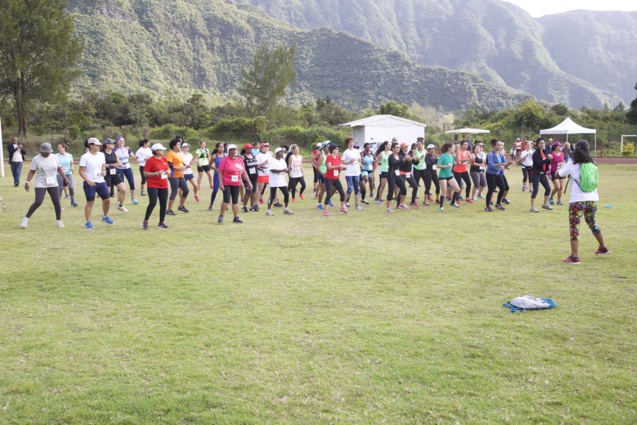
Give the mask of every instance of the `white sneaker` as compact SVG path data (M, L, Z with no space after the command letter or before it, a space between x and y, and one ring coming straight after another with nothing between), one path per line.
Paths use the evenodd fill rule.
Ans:
M28 223L29 219L29 218L24 217L21 222L20 227L23 228L27 228Z
M59 228L63 228L65 227L62 221L60 220L58 220L57 223L57 227Z
M128 213L128 210L123 206L118 205L117 207L117 211L118 210L124 213Z
M266 213L267 216L273 216L273 214L271 210L267 210Z
M284 214L287 215L292 215L295 213L288 208L285 208L284 210Z
M362 207L360 205L356 205L355 209L358 211L362 211Z

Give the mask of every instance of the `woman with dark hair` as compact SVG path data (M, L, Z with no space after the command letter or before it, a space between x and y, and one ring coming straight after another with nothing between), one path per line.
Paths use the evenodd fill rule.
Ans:
M535 208L535 199L537 196L539 188L539 184L541 183L545 190L544 197L543 209L550 210L554 209L548 204L549 195L551 190L548 182L547 175L552 157L550 154L546 154L545 149L546 141L542 138L537 138L536 143L537 149L532 153L533 165L531 172L532 191L531 198L531 207L530 212L536 213L540 211Z
M181 140L176 138L171 140L169 146L170 152L165 156L171 171L168 178L171 189L171 193L169 199L168 208L166 214L172 216L176 215L172 210L173 203L179 192L181 190L180 200L178 210L185 213L189 212L184 205L189 192L188 185L184 177L184 172L188 167L184 162L181 152Z
M289 208L289 199L288 184L285 177L289 170L283 156L285 153L285 149L281 147L275 149L274 158L269 162L268 171L269 175L268 184L270 187L270 194L267 205L266 216L274 216L271 210L272 205L276 203L276 197L277 189L280 189L284 196L284 215L291 215L294 213Z
M301 200L305 199L303 193L306 187L306 183L304 177L303 166L302 168L303 159L301 155L299 155L299 149L298 145L294 144L290 148L290 154L287 160L287 163L289 171L289 187L292 197L292 202L295 202L296 187L300 182L301 188L300 186L299 196Z
M565 161L564 157L564 153L562 151L562 145L559 141L555 141L552 145L551 159L550 168L550 176L553 183L554 189L551 191L548 202L552 205L554 204L553 198L557 193L557 205L564 205L562 202L562 189L564 186L564 179L559 177L556 173L557 169L560 168Z
M341 158L342 164L346 166L345 174L347 186L347 192L346 206L347 206L353 191L355 198L355 209L360 212L362 208L359 203L361 196L360 180L361 172L361 153L356 149L354 149L354 139L350 137L345 139L346 148Z
M323 208L323 217L329 217L330 215L328 209L330 205L330 200L333 192L333 188L337 190L340 196L341 207L340 211L343 213L348 213L345 203L345 192L339 178L341 171L345 170L346 166L342 165L342 161L339 155L339 146L329 144L329 154L326 159L326 170L325 177L326 195Z
M226 210L232 201L232 208L234 216L233 223L243 223L239 216L239 208L238 204L241 184L242 180L246 182L247 191L251 191L253 187L246 172L245 165L242 158L237 155L237 146L233 144L228 146L228 155L221 162L217 170L220 181L220 189L223 193L223 201L218 219L218 223L223 223L223 217Z
M391 153L388 158L388 169L387 173L388 189L386 204L386 212L391 213L395 212L391 208L391 201L393 200L395 187L399 188L397 199L397 203L399 206L404 204L404 199L405 201L407 190L404 181L400 175L400 166L403 162L403 159L400 155L400 146L398 142L394 142L390 145Z
M149 139L144 139L139 142L139 148L136 152L135 155L138 164L141 177L140 194L141 196L145 196L146 181L146 177L144 171L146 160L153 156L153 152L149 146Z
M521 166L523 175L523 182L522 191L530 189L531 185L531 171L533 167L533 160L532 156L534 152L533 145L533 141L526 141L525 149L521 151L520 156L519 162Z
M75 202L75 195L73 175L73 156L68 151L68 145L64 143L58 144L58 152L56 155L59 163L63 170L64 174L68 181L68 188L71 200L71 204L74 208L79 205ZM66 183L62 177L58 175L57 178L60 195L60 198Z
M507 161L503 152L504 144L496 139L492 139L491 141L493 149L487 156L487 164L486 176L488 191L486 197L486 212L492 212L491 204L491 200L496 187L498 188L498 194L495 208L499 210L505 210L501 203L506 190L503 178L501 172L503 168L509 166L513 161Z
M327 173L326 159L329 154L330 141L325 141L321 144L321 148L319 150L318 155L312 158L312 164L317 168L319 175L318 179L317 206L317 210L323 210L322 200L326 190L325 174ZM331 206L332 206L331 201L329 201Z
M130 148L126 146L124 137L120 136L116 140L116 144L117 146L114 151L118 157L120 164L117 168L117 173L122 181L127 180L129 185L132 205L136 205L140 202L135 199L134 191L135 193L135 183L133 171L130 164L130 159L135 157Z
M117 171L117 168L122 166L122 165L117 155L114 151L115 142L109 138L105 138L103 145L103 151L106 164L106 173L105 180L108 187L109 185L111 192L111 196L115 187L118 191L117 196L117 210L127 214L128 210L124 206L125 197L126 191L123 178Z
M409 152L409 146L405 143L401 143L400 148L399 155L401 159L399 166L400 173L399 178L403 181L406 190L408 182L412 190L412 194L410 206L417 208L416 201L418 186L413 177L413 159ZM401 199L402 203L397 203L397 209L409 209L405 203L405 199Z
M607 255L611 251L606 247L602 233L596 222L597 203L599 199L597 188L589 192L584 192L581 187L582 181L581 166L588 164L592 164L595 168L596 173L596 165L590 154L590 149L588 141L581 140L576 143L572 156L572 161L562 164L555 174L562 178L570 176L573 181L570 189L569 216L571 255L563 260L564 263L571 264L580 264L578 247L579 231L579 227L582 216L595 237L599 245L595 255Z
M182 143L182 151L181 153L184 160L184 165L187 167L184 171L184 178L188 184L189 182L193 188L194 194L194 198L196 202L200 202L198 194L198 185L195 179L192 167L196 162L193 156L189 151L190 144L186 143Z
M389 170L389 166L388 161L389 157L392 153L391 146L387 140L380 145L376 151L375 155L375 159L376 167L380 164L380 183L377 191L376 200L376 204L382 204L382 195L384 190L388 183Z
M224 144L219 142L215 147L215 151L212 156L210 163L212 165L214 160L214 165L213 169L214 173L214 184L210 202L208 210L211 211L213 208L219 188L219 177L216 171L218 168L221 162L226 155L224 152Z
M441 147L442 155L438 159L437 166L440 170L438 178L440 183L441 191L443 195L440 199L440 212L444 212L444 201L448 186L452 191L452 200L450 205L457 209L461 206L457 202L457 200L461 190L456 179L453 176L453 167L456 163L455 158L452 152L454 146L452 142L446 142Z
M165 151L165 147L160 143L154 143L151 148L153 156L145 160L144 173L147 179L149 202L142 225L142 229L148 230L148 221L159 199L160 204L158 229L167 229L167 225L164 222L167 208L168 192L168 176L170 172L170 167L164 155Z
M473 203L471 196L471 187L472 187L470 175L466 165L471 161L471 153L467 149L468 143L466 140L462 140L459 145L459 149L454 153L456 164L453 168L453 174L459 186L464 180L465 186L465 202L469 203Z
M241 212L246 213L250 211L258 211L257 186L257 181L258 177L257 168L257 161L252 152L252 145L248 143L243 145L241 152L246 172L250 182L252 189L247 189L242 200L243 207ZM251 205L250 210L248 210L247 205L249 200Z
M210 164L210 152L208 148L206 148L206 143L203 139L199 143L199 149L196 150L195 155L197 162L197 168L198 174L197 185L199 190L201 190L201 184L204 174L206 174L208 178L210 188L213 189L213 179Z
M415 148L412 152L414 180L417 188L421 179L426 187L426 170L427 168L426 159L427 152L424 148L424 138L418 138ZM423 205L427 205L427 194L425 189L425 194L424 198ZM416 201L415 199L411 202L415 205L409 205L412 206L417 207Z
M365 204L370 204L366 199L367 190L365 186L369 186L369 192L371 197L373 197L374 185L374 177L373 172L375 165L375 157L371 149L370 143L365 143L361 154L361 160L362 168L360 184L361 196L361 202Z
M471 155L470 164L470 173L473 183L472 195L471 199L474 203L478 200L478 196L482 198L482 191L487 186L485 173L484 172L486 162L482 151L482 147L477 140L476 143L473 147L473 151Z
M438 159L435 152L436 146L432 144L427 145L427 153L425 157L426 166L425 179L425 188L426 198L422 205L429 206L429 202L434 201L431 192L431 187L433 181L436 189L436 197L435 202L440 203L440 187L437 169L437 165Z

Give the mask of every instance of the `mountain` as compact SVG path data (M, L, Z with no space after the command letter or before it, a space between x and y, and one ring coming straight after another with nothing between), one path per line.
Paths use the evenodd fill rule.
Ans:
M579 10L566 13L545 16L538 19L544 28L544 43L552 57L559 67L566 72L587 81L605 90L620 94L625 104L629 104L636 96L634 87L637 82L637 61L634 56L637 51L637 12L596 12Z
M384 47L404 52L414 61L423 65L438 66L470 72L480 76L492 84L520 89L546 101L563 103L573 107L601 107L603 103L616 104L621 100L617 94L599 89L589 82L563 71L543 44L544 27L521 8L500 0L234 0L240 3L251 3L274 17L304 29L327 27L341 31L346 31Z
M344 106L356 109L375 107L388 100L434 106L447 111L478 105L491 109L499 109L513 106L531 96L505 87L494 87L475 75L443 68L417 65L403 53L382 48L349 33L326 29L302 30L267 15L253 6L236 4L222 0L185 0L164 2L157 0L71 0L69 10L75 17L77 34L86 40L81 66L86 74L75 83L75 90L97 89L125 92L147 91L169 95L174 92L198 90L223 98L234 96L241 77L242 68L249 65L259 43L274 43L296 44L295 66L298 76L288 99L294 103L312 102L318 97L329 96Z

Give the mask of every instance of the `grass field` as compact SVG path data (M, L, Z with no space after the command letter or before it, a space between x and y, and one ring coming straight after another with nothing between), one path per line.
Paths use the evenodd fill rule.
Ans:
M512 205L505 212L485 213L482 204L439 213L432 207L386 214L382 206L370 205L362 211L323 219L310 199L292 205L296 215L267 217L263 212L243 215L244 225L216 224L217 213L206 211L210 188L204 191L200 205L189 199L190 213L167 218L168 231L156 230L157 212L152 216L150 231L140 229L147 198L125 215L113 210L114 227L97 221L93 231L83 229L83 194L78 195L79 209L64 201L64 229L57 229L49 200L33 215L27 230L18 227L34 195L12 187L10 173L0 183L7 213L0 213L3 252L0 273L0 424L263 424L361 423L366 424L474 423L637 424L637 273L636 269L637 199L627 190L637 167L602 165L598 219L612 254L598 259L592 254L598 246L587 228L582 229L580 266L567 266L559 260L569 254L567 209L529 214L528 194L521 192L520 169L509 172ZM501 304L523 294L554 298L557 310L512 314Z

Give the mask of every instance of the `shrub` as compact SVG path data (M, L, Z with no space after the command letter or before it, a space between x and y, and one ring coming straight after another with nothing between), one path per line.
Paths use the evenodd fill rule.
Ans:
M213 140L220 140L237 141L235 140L252 141L257 140L261 137L261 133L265 130L267 123L265 117L258 117L254 118L234 118L222 119L215 125L210 127L203 131L203 136Z
M632 143L628 143L624 145L622 155L625 156L630 156L634 155L635 149L634 144Z
M350 129L339 130L335 130L329 127L313 126L309 128L305 128L298 126L288 126L267 131L262 135L262 139L270 141L273 145L280 145L284 144L289 145L294 143L305 148L309 149L317 142L327 140L340 144L344 143L344 139L350 135Z

